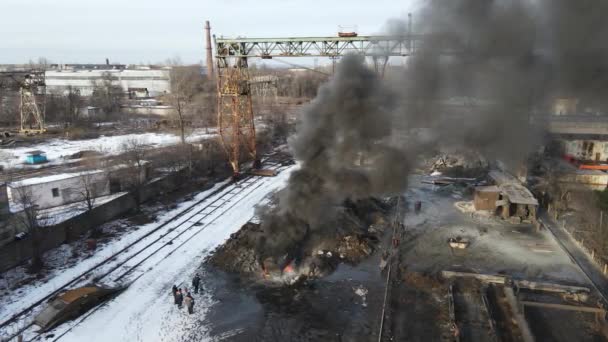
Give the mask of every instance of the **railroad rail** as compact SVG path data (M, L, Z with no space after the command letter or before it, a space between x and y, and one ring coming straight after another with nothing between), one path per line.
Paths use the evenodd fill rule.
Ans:
M19 327L27 315L32 313L45 302L72 287L89 282L89 277L97 271L103 271L98 275L93 277L94 282L98 283L113 276L111 281L115 283L120 281L124 281L126 276L132 273L146 261L167 247L172 246L172 242L179 236L191 231L192 233L187 239L176 246L160 259L157 263L165 259L176 251L193 238L202 232L222 215L233 207L242 199L263 184L256 185L262 177L248 174L238 181L224 184L200 200L184 209L141 237L85 271L73 279L14 315L0 324L0 330L12 329L7 338L0 336L1 341L9 341L23 333L31 327L33 323ZM272 166L277 173L282 171L291 165L291 160L284 159L273 161L269 158L263 162L267 168ZM138 244L177 220L182 220L177 226L169 229L165 232L161 233L159 237L142 246ZM139 248L129 255L123 260L107 269L103 267L109 265L119 257L128 253L134 248ZM202 221L208 218L215 213L219 213L212 220L201 225ZM211 202L201 207L199 205L211 199ZM221 211L219 210L232 201L231 205ZM241 194L246 194L240 199L236 198ZM134 260L134 264L127 264Z
M377 341L381 342L384 336L384 329L387 313L386 307L389 299L390 289L390 283L392 271L392 263L398 260L399 246L394 244L394 240L398 238L398 234L403 232L397 232L397 227L399 227L402 220L402 217L400 211L401 198L400 195L397 199L397 203L395 209L392 225L392 229L390 245L391 245L391 250L390 254L388 258L387 271L381 314L378 337Z

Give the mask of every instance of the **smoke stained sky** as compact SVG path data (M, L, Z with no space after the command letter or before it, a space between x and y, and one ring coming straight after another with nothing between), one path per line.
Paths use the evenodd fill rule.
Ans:
M370 34L376 32L388 16L403 16L416 9L418 0L393 1L389 0L377 0L372 4L366 0L257 0L128 0L0 0L0 63L27 63L29 59L44 57L59 63L104 63L106 56L112 61L121 63L158 62L177 56L187 63L197 63L204 58L203 22L210 19L213 32L218 35L260 37L307 36L332 36L336 34L339 25L357 25L360 32ZM297 62L312 65L313 60L309 58ZM322 58L319 63L328 62Z

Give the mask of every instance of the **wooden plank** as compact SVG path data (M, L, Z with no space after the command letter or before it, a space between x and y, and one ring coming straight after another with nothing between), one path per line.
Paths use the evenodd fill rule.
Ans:
M599 313L603 314L606 310L599 308L595 307L579 306L563 304L547 303L528 301L521 301L520 303L525 306L529 306L536 307L553 309L564 310L595 313Z

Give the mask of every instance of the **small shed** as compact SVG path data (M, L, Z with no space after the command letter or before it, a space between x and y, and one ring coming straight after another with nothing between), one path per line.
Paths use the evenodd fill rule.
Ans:
M523 220L530 219L536 219L537 208L539 204L537 200L527 188L520 184L504 184L500 186L504 201L502 208L502 215L505 219L513 216L518 217Z
M35 151L30 151L26 153L26 163L29 164L38 164L45 163L48 161L46 155L43 151L37 150L33 150Z
M474 199L474 204L475 210L482 210L495 212L496 208L496 203L500 198L500 189L496 186L480 186L475 188Z

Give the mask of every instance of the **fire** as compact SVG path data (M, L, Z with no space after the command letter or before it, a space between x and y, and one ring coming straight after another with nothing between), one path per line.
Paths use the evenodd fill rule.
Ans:
M289 264L284 267L283 272L284 274L289 273L293 273L295 271L293 266L293 262L290 262Z

